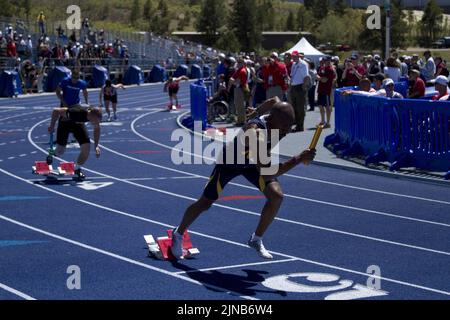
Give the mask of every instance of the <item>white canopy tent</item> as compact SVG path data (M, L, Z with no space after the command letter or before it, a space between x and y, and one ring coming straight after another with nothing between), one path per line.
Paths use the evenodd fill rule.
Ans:
M303 37L296 45L289 50L283 53L292 53L293 51L297 51L304 54L306 59L307 58L313 61L316 65L317 66L320 58L325 56L327 56L315 48L309 43L307 39Z

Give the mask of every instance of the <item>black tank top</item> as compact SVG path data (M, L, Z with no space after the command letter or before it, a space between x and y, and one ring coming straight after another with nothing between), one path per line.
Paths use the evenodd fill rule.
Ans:
M75 122L81 122L83 123L88 122L87 116L88 114L88 109L79 106L75 106L68 109L66 113L68 118L71 120Z

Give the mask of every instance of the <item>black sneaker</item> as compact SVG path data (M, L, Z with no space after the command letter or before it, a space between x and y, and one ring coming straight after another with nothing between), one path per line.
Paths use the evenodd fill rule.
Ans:
M73 172L75 173L74 179L78 181L84 181L86 178L85 174L80 170L82 169L77 169Z

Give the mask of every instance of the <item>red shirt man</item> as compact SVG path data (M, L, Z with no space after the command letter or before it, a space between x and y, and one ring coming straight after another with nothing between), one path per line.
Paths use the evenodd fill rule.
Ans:
M15 42L10 40L7 45L7 56L10 57L17 57L17 54Z
M284 92L287 91L288 87L285 80L288 76L287 70L285 65L281 63L274 56L270 56L270 62L269 67L263 70L263 75L264 85L266 90L271 87L280 86Z
M362 64L359 64L358 59L359 58L355 55L351 57L351 62L346 63L345 68L343 75L343 79L345 87L346 86L357 86L359 85L359 81L363 78L366 72L366 71Z
M232 76L233 79L236 80L240 80L235 82L235 85L239 84L239 87L246 88L248 83L248 78L246 66L245 65L241 65L240 68L238 68Z
M409 98L417 98L424 97L425 95L426 87L424 82L420 77L420 71L414 69L410 71L410 79L414 81L414 84L410 92Z
M325 65L320 67L318 71L318 78L319 82L318 89L318 94L327 95L331 95L333 84L334 79L336 78L336 74L334 69L331 65L331 58L329 61L327 56L325 62ZM325 81L320 81L323 79Z

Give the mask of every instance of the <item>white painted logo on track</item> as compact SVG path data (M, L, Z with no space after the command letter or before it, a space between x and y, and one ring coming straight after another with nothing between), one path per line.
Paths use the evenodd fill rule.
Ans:
M354 284L354 282L350 280L340 280L340 276L327 273L303 272L299 273L285 274L268 278L262 284L270 289L296 293L332 293L325 297L325 300L350 300L385 296L389 294L386 291L378 290L358 284ZM300 278L298 282L293 279L295 278Z
M101 188L107 187L112 185L115 183L113 182L96 182L84 181L81 183L77 184L78 187L88 191L97 190Z

